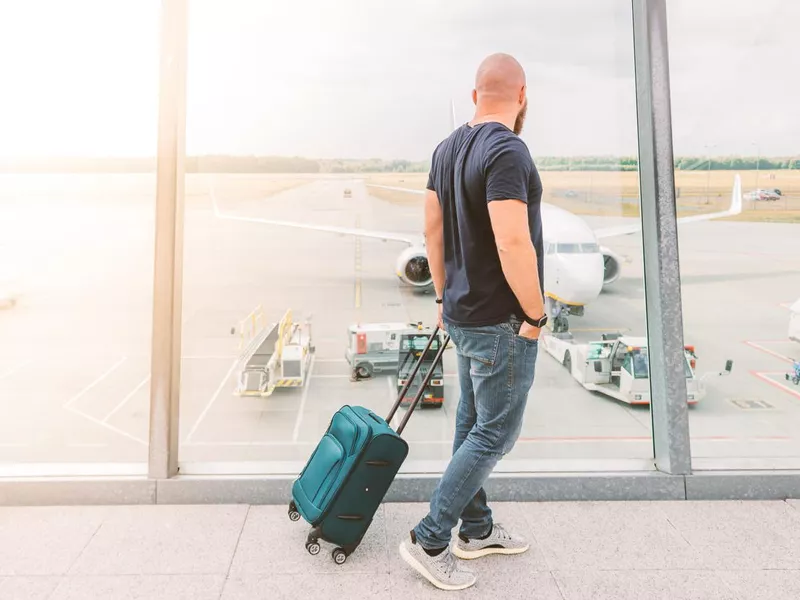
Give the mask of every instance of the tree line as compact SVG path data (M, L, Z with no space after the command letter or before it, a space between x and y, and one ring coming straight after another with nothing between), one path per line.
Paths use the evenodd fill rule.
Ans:
M313 159L301 157L204 155L186 157L185 167L186 173L385 173L389 172L412 173L426 173L430 167L429 161L369 159ZM0 158L0 173L152 173L156 171L156 158L106 158L12 159ZM688 156L675 157L675 170L767 170L800 169L800 157L709 157ZM638 167L637 156L596 156L554 157L535 157L537 168L542 171L635 171Z
M676 170L771 170L800 169L800 157L744 157L740 156L724 157L709 157L686 156L674 158L674 166ZM545 171L633 171L638 170L638 158L634 156L621 157L609 156L583 156L581 157L541 157L535 158L537 169Z

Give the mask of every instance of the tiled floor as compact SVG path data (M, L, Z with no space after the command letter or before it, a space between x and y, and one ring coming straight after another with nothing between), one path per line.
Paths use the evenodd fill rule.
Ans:
M400 540L426 511L426 504L386 504L380 509L361 547L340 567L332 561L328 544L314 557L303 548L308 525L289 521L284 506L145 506L0 508L0 600L266 600L419 599L456 595L466 598L563 600L796 600L800 597L800 502L722 502L500 503L493 505L496 520L531 537L531 551L518 557L489 557L469 563L479 577L476 586L462 592L440 592L406 566L396 551Z

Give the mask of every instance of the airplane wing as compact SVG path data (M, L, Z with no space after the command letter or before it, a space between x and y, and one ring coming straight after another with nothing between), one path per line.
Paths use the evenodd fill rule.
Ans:
M214 191L212 186L210 192L215 216L222 219L265 224L302 229L357 236L378 239L385 241L391 241L402 242L410 246L423 244L422 236L417 236L395 232L390 232L334 226L322 225L256 217L234 215L222 213L219 209Z
M723 217L732 216L740 214L742 210L742 201L741 180L738 174L734 177L734 183L730 206L727 210L677 218L677 225L694 222L711 220ZM613 227L594 229L595 238L599 239L636 233L641 230L641 223L633 223L629 225L611 226Z

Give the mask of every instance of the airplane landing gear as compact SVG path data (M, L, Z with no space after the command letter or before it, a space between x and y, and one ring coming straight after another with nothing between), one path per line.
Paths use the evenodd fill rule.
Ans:
M553 319L553 333L564 333L568 332L569 328L569 323L567 315L565 312L561 312L560 314Z
M566 334L569 330L569 322L568 318L570 314L570 309L566 306L549 298L547 300L547 311L550 316L550 328L554 334Z

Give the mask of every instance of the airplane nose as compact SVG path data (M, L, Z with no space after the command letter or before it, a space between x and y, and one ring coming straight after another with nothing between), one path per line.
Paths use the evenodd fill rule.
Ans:
M583 255L561 256L560 272L561 286L568 292L569 298L564 298L575 304L589 304L595 300L602 290L604 269L603 258L601 254L592 254L590 255Z

